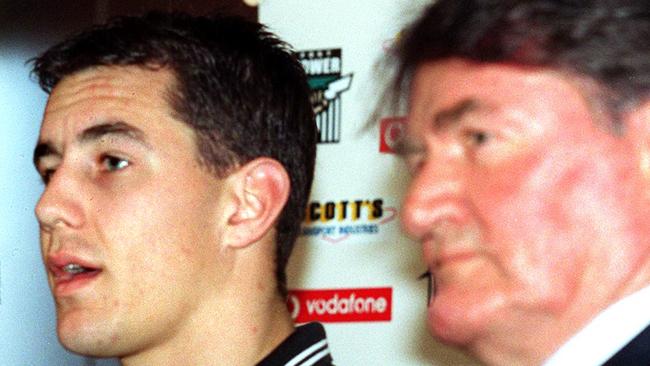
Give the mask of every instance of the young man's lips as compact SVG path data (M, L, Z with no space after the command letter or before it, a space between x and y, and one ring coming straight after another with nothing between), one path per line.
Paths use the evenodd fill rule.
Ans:
M73 274L56 277L54 277L54 283L53 292L55 296L60 297L68 296L73 294L73 293L89 284L98 277L102 270L92 270L94 271L85 272L77 274Z
M53 292L57 297L70 295L77 290L91 283L102 271L101 267L86 260L68 254L61 253L49 256L47 262L48 268L53 280Z

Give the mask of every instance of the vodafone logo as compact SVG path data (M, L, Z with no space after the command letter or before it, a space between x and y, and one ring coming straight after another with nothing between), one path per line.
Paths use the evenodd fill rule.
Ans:
M290 311L291 317L295 320L298 316L300 312L300 302L297 296L294 294L290 292L288 298L288 306Z
M288 303L289 310L295 322L304 323L312 321L327 322L355 322L390 321L392 312L392 288L358 288L354 289L333 289L311 290L289 290Z
M406 126L406 117L391 117L389 118L385 118L380 121L380 145L379 150L383 153L395 153L395 147L404 134Z

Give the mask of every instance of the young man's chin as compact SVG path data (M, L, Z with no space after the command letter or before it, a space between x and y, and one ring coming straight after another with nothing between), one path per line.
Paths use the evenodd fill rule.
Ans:
M111 335L104 329L98 328L97 324L93 324L92 320L85 321L85 324L78 319L73 319L69 316L63 317L59 316L57 331L59 341L63 347L69 351L80 355L87 356L104 358L105 357L114 357L120 354L119 349L119 335Z

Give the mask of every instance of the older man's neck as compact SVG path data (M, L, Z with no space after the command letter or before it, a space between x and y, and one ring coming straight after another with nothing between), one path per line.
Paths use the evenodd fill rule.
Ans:
M599 287L592 284L583 286L576 294L569 307L561 312L539 312L533 313L522 311L519 317L510 315L512 320L508 325L499 327L484 337L478 338L466 347L473 355L487 365L540 365L562 346L566 342L609 306L641 290L650 286L650 254L648 258L640 257L636 266L628 267L628 271L616 279L618 286L611 283L604 283Z

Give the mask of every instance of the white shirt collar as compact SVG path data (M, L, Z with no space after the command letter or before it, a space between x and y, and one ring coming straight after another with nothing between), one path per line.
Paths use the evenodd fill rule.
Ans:
M576 334L548 359L542 364L546 366L560 366L571 365L596 366L601 365L614 355L650 324L650 285L614 303L599 314L580 331Z

